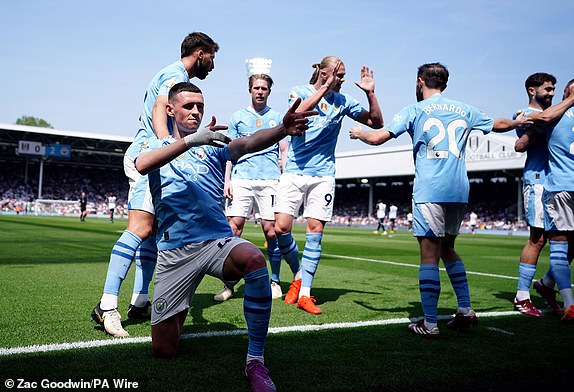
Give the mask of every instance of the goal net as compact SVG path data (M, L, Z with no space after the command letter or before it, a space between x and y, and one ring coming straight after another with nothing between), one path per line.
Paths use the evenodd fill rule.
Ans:
M36 199L34 202L34 214L39 215L80 215L80 205L79 201L75 200L62 200L40 199Z

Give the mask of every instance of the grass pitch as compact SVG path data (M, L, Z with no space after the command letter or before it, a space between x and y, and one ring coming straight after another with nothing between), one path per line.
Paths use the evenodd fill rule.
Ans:
M561 325L558 315L550 313L539 319L512 313L512 304L517 282L518 258L526 237L471 235L461 235L457 241L457 250L467 266L473 308L482 315L478 329L457 334L446 328L446 318L455 311L456 300L445 271L441 272L442 289L439 305L441 339L430 341L408 334L406 324L422 315L418 287L418 244L409 232L398 232L390 236L375 236L369 229L327 227L323 241L323 253L312 291L324 314L315 317L278 300L274 301L266 353L266 363L279 390L322 391L399 391L415 389L450 391L465 389L476 391L538 390L543 387L570 389L574 366L574 326ZM242 375L247 341L242 310L243 283L238 284L236 297L220 305L212 297L223 285L217 280L207 276L198 289L184 328L185 335L178 357L171 361L155 360L151 354L149 322L135 322L124 319L124 327L134 339L112 339L89 323L89 314L101 295L111 248L125 226L125 220L110 224L107 220L92 218L81 224L76 218L17 216L0 216L0 385L8 385L8 380L42 383L42 379L63 387L67 381L93 383L105 379L111 391L133 389L113 384L128 381L138 383L137 390L220 391L247 391L249 386ZM126 317L133 281L133 267L122 287L119 311ZM259 227L248 223L244 236L263 249L263 236ZM283 262L281 275L283 291L287 291L291 277L288 266ZM544 274L548 266L548 253L546 248L540 259L536 279ZM294 235L302 251L304 244L304 228L296 225ZM543 309L545 304L532 290L534 302Z

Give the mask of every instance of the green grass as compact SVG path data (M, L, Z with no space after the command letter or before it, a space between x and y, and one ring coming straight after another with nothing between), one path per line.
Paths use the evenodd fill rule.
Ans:
M574 373L574 327L560 324L558 315L548 314L539 319L519 315L481 318L479 328L465 333L451 332L440 320L441 340L430 341L409 335L403 323L356 328L330 329L312 332L296 331L269 335L266 350L266 363L279 390L322 391L400 391L414 389L449 391L464 389L480 391L516 390L529 391L546 386L570 388L569 380ZM112 340L89 322L89 314L101 295L111 248L125 226L125 220L110 224L106 219L90 219L81 224L76 218L13 216L0 216L0 348L106 340ZM298 326L421 317L421 309L418 288L418 244L409 232L397 232L391 237L374 236L368 229L337 228L328 226L323 241L323 253L312 291L324 313L316 317L277 300L273 304L271 327ZM178 357L171 361L155 360L152 355L149 342L28 354L0 355L0 386L6 378L34 381L45 379L52 381L106 379L125 379L139 383L139 390L240 391L249 389L242 375L247 338L243 335L212 337L197 337L183 340ZM517 260L526 237L507 236L461 235L457 241L457 249L467 267L473 307L479 312L510 311L517 280L471 274L476 272L513 277L517 274ZM220 305L211 298L222 286L217 279L207 277L199 287L184 327L185 334L204 332L245 329L242 308L243 283L237 285L237 297ZM457 303L445 272L441 272L442 289L439 305L439 315L451 315ZM124 319L124 326L132 337L149 337L149 322L134 322ZM133 268L122 287L120 310L125 317L133 282ZM244 236L262 248L263 238L260 228L248 223ZM287 265L282 263L283 292L287 290L291 277ZM546 249L541 256L537 278L548 268L548 254ZM294 234L301 250L304 244L304 228L296 225ZM533 293L534 302L543 308L542 300ZM378 263L371 260L396 262L402 265Z

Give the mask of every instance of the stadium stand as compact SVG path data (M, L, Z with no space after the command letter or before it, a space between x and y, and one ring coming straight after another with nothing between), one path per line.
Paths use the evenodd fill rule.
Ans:
M89 213L105 215L107 211L106 196L110 191L118 196L119 214L126 206L128 187L127 180L123 172L123 153L131 142L132 138L80 132L73 132L0 123L0 211L11 213L32 213L36 199L48 199L78 201L81 191L87 192ZM411 208L411 197L414 174L411 146L385 147L375 147L365 150L337 153L337 163L335 205L333 223L337 225L368 226L376 225L374 214L374 200L382 199L389 206L391 202L399 207L398 226L406 226L406 214ZM510 230L525 228L522 219L521 178L525 156L513 151L514 137L510 136L493 135L489 136L470 136L467 163L471 185L469 205L478 213L482 225L486 228ZM44 146L57 145L70 147L70 158L18 154L19 144L22 140L40 143ZM79 214L79 203L76 209L65 208L65 214Z

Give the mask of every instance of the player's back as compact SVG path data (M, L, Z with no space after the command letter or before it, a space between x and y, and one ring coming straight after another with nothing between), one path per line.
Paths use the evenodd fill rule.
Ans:
M452 202L467 203L469 187L465 161L465 151L470 132L474 130L479 130L485 133L492 131L493 120L470 105L444 97L440 94L435 94L429 98L405 108L396 115L388 129L397 136L404 132L408 132L413 140L413 151L415 163L415 177L413 197L416 203L427 202Z

